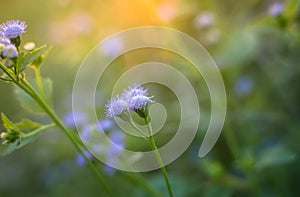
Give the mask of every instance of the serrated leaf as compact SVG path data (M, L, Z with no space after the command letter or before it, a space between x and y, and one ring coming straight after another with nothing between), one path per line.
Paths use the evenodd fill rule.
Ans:
M25 92L21 89L17 87L16 87L15 91L17 99L20 103L23 108L31 112L40 113L45 113L45 111L40 107L38 103L34 100ZM42 78L42 82L43 94L44 99L50 107L51 105L52 107L52 99L53 87L53 83L51 79L47 78ZM32 80L28 80L35 90L37 90L37 84L36 80L30 79Z
M37 133L36 135L33 135L24 139L18 144L18 142L17 141L6 145L1 145L0 148L0 156L5 156L11 153L16 150L21 148L26 145L34 141L39 137L41 133Z
M46 51L47 47L46 45L43 46L30 52L26 52L20 53L20 54L17 61L17 67L18 73L19 73L26 69L27 65L35 61L36 60Z
M272 166L285 164L294 161L296 158L296 154L285 147L281 145L278 145L268 148L262 152L256 164L255 163L255 168L259 170Z
M3 124L3 125L7 131L7 133L14 131L20 131L19 129L15 124L10 121L4 113L1 113L1 117Z

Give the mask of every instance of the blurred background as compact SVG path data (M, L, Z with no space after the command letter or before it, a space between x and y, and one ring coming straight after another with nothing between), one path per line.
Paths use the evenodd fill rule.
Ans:
M167 166L175 196L295 196L299 195L300 173L299 165L300 117L299 111L300 87L300 4L299 0L273 1L244 0L244 1L222 0L133 0L129 1L119 0L86 1L74 0L57 0L49 1L19 0L3 1L0 8L1 23L11 19L19 19L27 22L29 27L23 37L23 42L33 41L39 46L47 43L53 47L42 67L42 75L51 78L54 83L54 109L70 128L74 125L70 117L72 88L77 70L86 54L104 38L127 28L154 25L174 28L189 35L204 45L216 62L222 74L226 88L228 107L226 121L220 138L210 153L205 158L199 158L197 154L207 127L210 114L210 100L205 83L188 63L171 53L149 49L132 52L121 56L113 63L103 79L108 85L98 87L96 104L99 118L106 127L109 136L132 150L149 150L147 143L123 135L115 124L104 118L103 108L113 85L122 72L135 64L151 60L150 54L155 54L171 62L189 78L194 87L198 87L197 95L201 109L201 119L198 133L192 144L179 159ZM98 186L95 178L65 136L58 130L54 129L43 134L38 140L8 156L0 158L0 196L76 196L102 196L102 191ZM108 182L119 196L152 196L154 195L138 185L146 181L163 194L167 195L162 175L157 171L136 174L117 171L95 160L98 167L104 172ZM36 115L22 108L15 97L12 85L0 82L0 111L5 113L14 122L26 117L44 123L51 122L46 115ZM147 84L148 88L168 110L168 119L163 129L176 130L180 113L178 102L171 91L157 86L151 91L152 84ZM158 134L156 138L160 147L173 137L173 133L169 135ZM118 43L112 43L106 50L111 53L118 49ZM82 114L82 123L85 124L85 114Z

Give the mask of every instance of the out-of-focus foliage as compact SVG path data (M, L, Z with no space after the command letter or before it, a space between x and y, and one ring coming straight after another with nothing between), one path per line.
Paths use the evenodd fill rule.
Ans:
M2 1L0 10L1 22L10 19L18 19L27 21L29 28L23 38L23 42L35 40L39 46L46 43L54 47L42 67L42 74L54 80L54 107L62 118L71 110L71 96L73 81L80 63L89 50L105 37L125 29L145 25L157 25L175 28L188 34L203 44L212 55L220 69L226 86L228 105L226 121L221 137L211 152L204 158L198 158L197 154L210 116L210 102L205 82L197 80L198 75L188 63L172 54L163 51L156 53L170 63L174 61L174 66L190 78L193 85L199 89L197 93L201 109L201 117L198 135L185 154L167 167L174 190L175 196L295 196L300 193L299 186L300 180L299 159L300 123L299 105L300 93L300 4L298 0L274 1L259 1L255 0L233 1L208 0L202 1L193 0L145 1L135 0L93 1L65 0L43 1L24 0L26 1ZM102 194L89 170L76 164L76 153L65 137L59 131L53 130L41 135L40 139L6 157L0 159L0 196L93 196L98 196ZM95 101L99 117L104 118L103 107L115 81L122 73L133 65L151 60L154 51L150 49L130 52L118 58L107 71L103 79L106 85L99 85ZM15 122L25 117L47 123L49 119L44 115L37 116L22 108L14 93L14 87L0 82L0 110ZM140 188L131 176L136 175L115 171L100 164L96 164L107 173L107 180L119 196L150 196L152 194ZM162 87L156 87L151 93L161 102L165 104L168 111L167 126L162 128L171 135L157 134L158 145L163 145L173 136L180 113L174 94ZM166 192L162 176L157 171L142 174L148 182L162 192ZM141 140L126 138L126 145L133 150L149 150L147 143ZM85 96L82 92L83 106Z

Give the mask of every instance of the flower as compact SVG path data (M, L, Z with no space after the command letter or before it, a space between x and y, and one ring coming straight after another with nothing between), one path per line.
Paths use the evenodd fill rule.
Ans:
M0 44L2 44L6 46L11 44L10 40L6 38L0 38Z
M18 52L16 47L14 45L10 44L8 45L3 49L2 54L3 57L14 58L18 56Z
M28 42L24 44L23 48L27 51L32 51L35 47L35 43L33 42Z
M106 117L107 117L111 118L122 114L123 112L123 111L127 109L128 103L121 97L117 95L117 96L108 101L108 104L105 106L106 110Z
M77 125L78 126L82 126L85 122L86 124L87 119L86 115L83 113L79 111L71 111L66 115L64 116L63 120L66 125L73 128Z
M77 165L82 166L84 166L86 163L86 161L83 155L82 154L78 154L76 158L76 161ZM84 153L87 158L92 159L93 157L93 156L89 151L85 149L84 152Z
M153 98L148 96L148 90L144 88L140 85L134 84L133 86L129 86L128 89L124 90L121 96L117 96L109 101L108 105L106 105L106 116L111 118L112 117L117 116L121 117L122 114L124 110L131 110L137 112L137 113L146 115L146 107L148 103L152 103L154 102L150 99ZM125 116L123 119L126 120Z
M277 16L281 14L283 10L283 4L279 2L277 2L273 3L268 9L268 12L270 16Z
M128 103L128 108L131 110L141 109L145 107L148 104L146 103L150 103L154 102L150 99L153 97L148 97L148 90L144 88L140 85L134 84L134 86L130 86L126 91L125 89L122 95L123 99L127 101Z
M198 28L203 28L211 26L215 21L215 19L213 13L209 12L204 12L202 13L197 15L194 20L194 25Z
M241 96L244 96L248 94L252 91L254 84L253 80L251 80L253 79L247 76L242 76L244 77L239 78L235 85L234 89L237 94Z
M133 96L132 99L130 99L128 107L131 110L136 110L145 108L148 103L153 103L153 100L152 102L151 97L149 97L142 95L135 95L137 96Z
M102 119L104 120L99 120L101 121L97 122L97 127L98 127L100 131L105 131L113 127L114 126L114 122L112 120L106 119Z
M18 20L10 20L0 25L0 32L5 38L9 39L16 38L22 35L25 31L27 27L27 24Z

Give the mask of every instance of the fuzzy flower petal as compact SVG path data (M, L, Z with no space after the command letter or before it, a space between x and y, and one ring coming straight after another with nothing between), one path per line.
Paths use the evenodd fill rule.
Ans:
M147 96L148 94L148 90L144 88L140 85L134 84L134 85L129 87L128 89L124 90L123 95L122 93L122 98L126 100L129 100L135 96L139 95L142 96Z
M137 96L133 96L129 102L129 107L127 107L131 110L136 110L145 108L148 103L153 103L153 100L152 102L151 97L149 97L142 95L135 95Z
M106 117L113 118L111 117L117 116L122 114L124 110L126 110L128 105L126 101L122 98L118 96L116 96L110 100L106 106Z
M5 38L0 38L0 44L2 44L6 46L10 45L11 43L9 39Z
M10 20L0 25L0 32L2 35L3 36L8 39L16 38L22 35L25 31L27 27L27 24L18 20Z
M18 56L18 52L15 46L11 44L7 46L3 49L2 55L3 57L14 58Z

